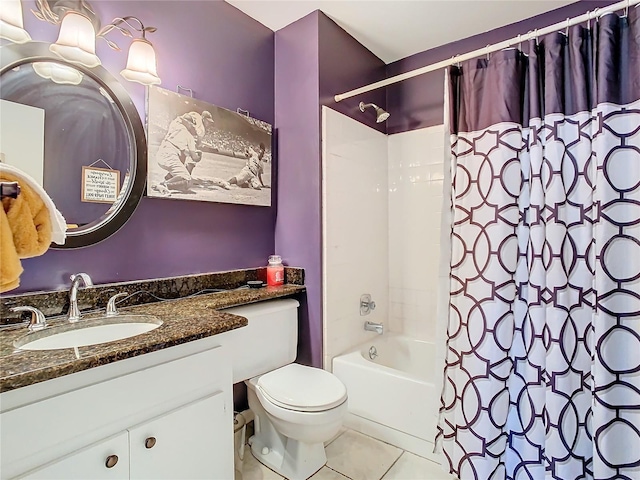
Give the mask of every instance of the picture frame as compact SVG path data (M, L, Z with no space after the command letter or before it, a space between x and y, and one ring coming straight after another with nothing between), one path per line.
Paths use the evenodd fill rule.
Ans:
M155 86L148 88L147 111L148 159L147 182L147 196L151 197L262 206L271 206L272 198L273 161L272 156L272 124L197 99Z
M81 202L114 204L117 201L120 190L120 171L111 169L100 168L92 166L82 166Z

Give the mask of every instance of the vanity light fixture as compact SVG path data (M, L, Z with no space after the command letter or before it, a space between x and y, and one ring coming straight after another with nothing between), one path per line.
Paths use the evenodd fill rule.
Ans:
M161 84L161 81L157 74L156 57L152 44L143 38L132 40L129 51L126 68L120 72L125 79L147 85Z
M118 30L125 36L133 38L131 31L123 25L141 33L141 38L134 38L130 46L126 68L120 72L125 79L145 85L152 85L162 83L157 74L156 54L152 44L146 38L146 34L156 32L156 27L145 27L137 17L129 16L115 18L111 23L100 29L100 20L87 0L82 0L78 11L69 8L69 3L65 2L58 5L54 2L43 0L36 0L37 9L31 12L39 19L60 26L59 36L56 42L50 45L50 51L68 62L91 68L99 66L101 62L95 51L96 38L103 38L112 49L120 50L117 44L105 37L112 30ZM26 43L32 39L23 27L23 20L21 0L0 0L3 4L0 13L0 38L5 38L17 43ZM67 76L62 72L58 72L52 76L47 72L40 72L58 83L70 83L79 80Z
M58 40L50 46L50 50L63 59L71 63L78 64L91 68L101 65L101 62L95 53L95 44L96 34L92 23L90 19L84 15L74 11L68 11L64 16L60 25Z
M2 7L0 10L0 38L7 39L15 43L25 43L32 40L30 36L23 26L23 15L20 0L2 0Z
M117 18L110 24L104 27L98 34L99 37L104 37L110 47L116 50L121 50L116 43L105 38L105 35L113 29L120 31L125 36L132 37L131 32L122 26L124 24L136 31L141 33L141 38L137 38L132 41L129 49L126 68L120 72L125 79L145 85L161 84L161 81L157 74L156 54L152 44L146 38L146 33L152 33L156 31L156 27L145 27L141 20L133 16L128 16L121 18ZM132 24L131 21L135 21L136 25Z

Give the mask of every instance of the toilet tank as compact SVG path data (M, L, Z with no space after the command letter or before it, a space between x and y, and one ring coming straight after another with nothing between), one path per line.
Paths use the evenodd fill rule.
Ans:
M299 301L292 299L279 299L220 310L225 312L248 318L248 325L217 335L221 345L225 347L232 357L233 382L237 383L278 368L293 362L297 354L298 309Z

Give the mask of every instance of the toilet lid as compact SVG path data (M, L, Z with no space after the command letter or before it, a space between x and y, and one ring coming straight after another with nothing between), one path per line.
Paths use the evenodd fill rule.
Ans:
M283 408L300 411L321 411L330 409L343 403L347 397L346 387L339 379L329 372L318 368L309 367L293 363L261 376L257 383L257 388L273 403Z

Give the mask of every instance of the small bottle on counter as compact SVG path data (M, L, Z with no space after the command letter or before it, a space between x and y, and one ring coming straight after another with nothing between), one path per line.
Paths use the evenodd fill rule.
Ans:
M284 268L281 257L278 255L271 255L268 260L267 273L267 286L276 286L284 284Z

